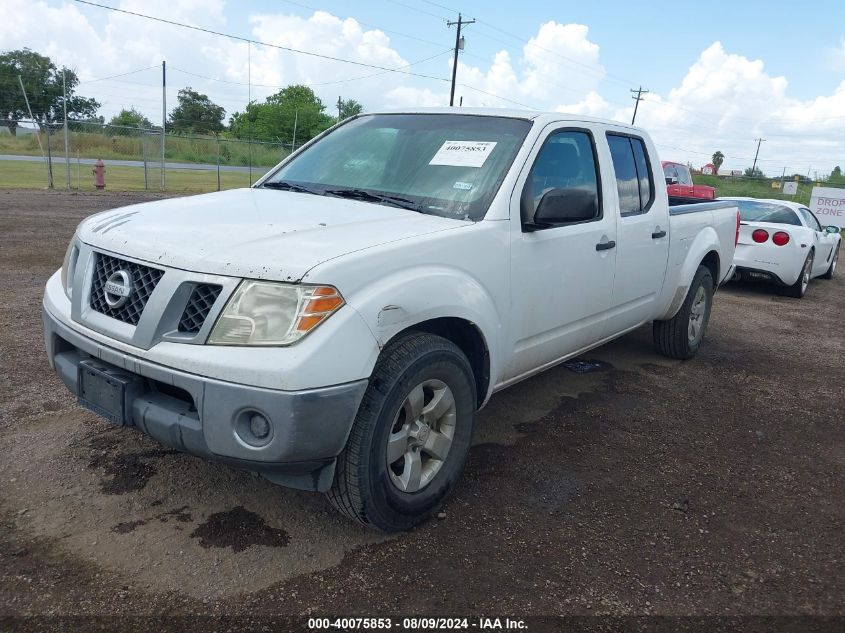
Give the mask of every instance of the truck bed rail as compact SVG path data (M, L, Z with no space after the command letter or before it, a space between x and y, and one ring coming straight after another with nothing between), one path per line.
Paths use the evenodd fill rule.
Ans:
M701 199L682 197L669 196L669 215L679 215L736 207L735 201L723 200L718 200L702 202Z

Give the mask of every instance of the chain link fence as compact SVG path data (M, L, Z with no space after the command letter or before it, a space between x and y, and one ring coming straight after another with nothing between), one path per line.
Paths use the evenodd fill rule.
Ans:
M14 134L9 130L9 120L0 120L0 186L26 186L94 190L93 165L98 159L104 161L106 188L116 190L212 191L236 187L248 187L301 143L281 139L271 142L232 138L225 135L211 136L169 133L162 135L161 128L148 128L113 125L87 121L68 121L67 152L63 124L42 125L28 120L14 121Z

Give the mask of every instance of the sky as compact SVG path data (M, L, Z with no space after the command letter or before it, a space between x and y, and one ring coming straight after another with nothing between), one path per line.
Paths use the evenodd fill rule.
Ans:
M185 29L68 0L4 0L4 19L0 24L0 51L28 47L52 58L57 65L75 69L81 78L78 93L97 98L107 119L124 107L135 107L154 121L161 121L161 61L167 60L167 109L173 108L178 90L190 85L232 113L294 82L310 85L331 111L339 96L358 100L367 110L448 104L455 28L445 24L459 15L477 21L464 29L465 47L458 61L456 99L465 105L561 111L630 122L634 104L630 89L649 90L638 107L637 122L653 136L662 159L704 165L717 149L727 156L722 171L750 167L760 137L759 167L769 175L800 173L818 177L845 163L845 3L829 0L800 3L758 0L690 2L441 0L252 0L97 0L93 2L234 35L240 40ZM357 62L352 64L265 46L260 42Z

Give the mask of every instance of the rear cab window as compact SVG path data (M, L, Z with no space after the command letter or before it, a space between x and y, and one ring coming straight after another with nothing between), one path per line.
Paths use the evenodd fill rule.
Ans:
M607 137L615 172L620 208L620 214L624 216L644 214L648 212L654 200L654 184L647 152L644 141L640 137L615 133L608 133Z

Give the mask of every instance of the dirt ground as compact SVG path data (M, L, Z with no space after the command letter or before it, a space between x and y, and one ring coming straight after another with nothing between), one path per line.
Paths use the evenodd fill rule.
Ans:
M733 284L717 295L705 345L696 359L679 363L653 353L650 328L643 328L588 355L605 363L600 371L580 375L562 366L496 395L479 416L475 440L462 481L440 518L403 535L388 537L363 530L337 516L322 496L279 488L255 476L173 451L134 431L115 428L79 406L48 367L41 338L40 303L44 281L59 267L73 228L87 213L152 198L141 194L78 194L18 190L0 192L0 616L87 615L211 615L224 614L259 619L266 615L484 615L845 616L845 435L842 392L845 382L845 278L813 281L804 301L779 296L772 288Z

